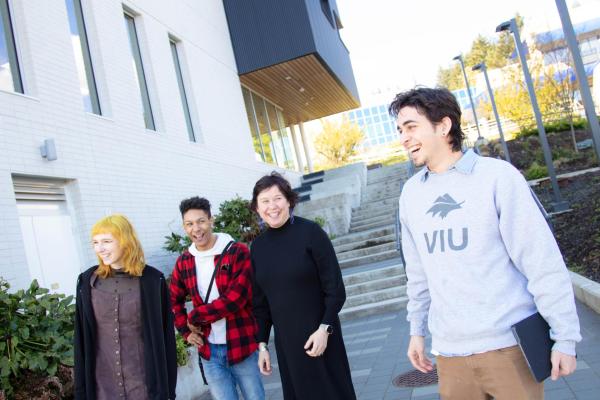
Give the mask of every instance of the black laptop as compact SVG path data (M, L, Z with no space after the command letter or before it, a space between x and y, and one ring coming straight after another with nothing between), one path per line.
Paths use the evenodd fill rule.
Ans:
M536 313L512 326L512 331L533 375L538 382L542 382L551 375L551 353L554 342L550 337L550 328L548 324L538 311Z

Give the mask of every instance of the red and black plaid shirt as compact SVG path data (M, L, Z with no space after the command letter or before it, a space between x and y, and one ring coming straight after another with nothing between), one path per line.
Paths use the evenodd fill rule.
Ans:
M186 250L177 260L172 275L170 286L170 293L172 306L175 317L175 326L186 340L190 332L187 322L201 327L203 340L206 344L211 328L210 324L225 318L226 324L227 359L231 365L242 361L258 349L255 337L257 330L257 326L252 310L252 272L249 249L242 243L234 243L222 260L220 269L215 278L215 282L220 296L209 304L204 303L198 290L195 261L195 257ZM210 359L210 348L207 344L198 349L200 356L208 360ZM186 313L185 300L187 294L190 294L194 309L188 314ZM221 255L214 256L215 266Z

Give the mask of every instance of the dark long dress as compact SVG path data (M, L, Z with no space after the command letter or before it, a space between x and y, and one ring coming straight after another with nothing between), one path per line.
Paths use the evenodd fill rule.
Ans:
M356 400L338 314L345 300L345 290L338 262L332 245L326 234L316 223L296 216L293 221L288 220L281 228L269 228L252 242L251 255L255 276L253 308L259 328L258 342L268 342L271 326L275 327L275 343L284 396L285 400ZM305 353L304 346L309 337L323 323L333 326L333 332L329 337L326 350L322 356L312 358Z

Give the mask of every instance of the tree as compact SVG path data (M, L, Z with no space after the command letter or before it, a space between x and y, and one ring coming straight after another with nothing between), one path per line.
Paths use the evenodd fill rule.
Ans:
M530 57L528 61L528 67L530 71L540 111L543 119L547 121L565 113L565 101L571 106L570 99L575 91L569 79L561 79L556 70L561 67L554 65L546 66L541 52L530 46ZM503 69L504 81L503 86L495 91L495 98L499 114L504 117L509 119L516 123L522 131L535 127L535 121L529 96L520 65L515 64ZM487 111L492 108L489 103L484 103L483 108Z
M474 80L475 73L469 68L474 65L485 61L487 68L501 68L513 62L510 58L515 49L514 41L509 32L503 32L492 40L480 35L472 42L470 50L464 56L464 60L468 79L470 83ZM447 68L440 67L437 76L437 84L451 90L456 90L465 87L464 78L459 63L455 62ZM515 18L520 29L523 25L523 18L518 15Z
M321 132L315 139L314 145L316 150L326 161L324 168L335 168L347 164L351 156L355 154L358 146L364 141L364 134L358 125L349 121L345 116L340 122L321 121L323 128Z

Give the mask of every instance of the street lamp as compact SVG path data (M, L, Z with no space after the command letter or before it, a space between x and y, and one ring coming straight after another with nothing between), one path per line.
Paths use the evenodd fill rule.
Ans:
M464 78L468 95L472 109L478 135L477 141L478 143L481 141L482 137L481 135L479 126L476 112L475 105L472 98L470 87L467 76L464 63L463 60L462 55L459 55L455 57L454 56L453 60L458 60L460 63Z
M556 3L563 28L565 38L573 59L576 74L589 126L592 132L592 138L595 146L596 156L600 163L600 125L597 118L591 94L579 48L567 7L564 0L556 0Z
M501 124L500 118L498 113L495 101L492 88L489 80L486 67L485 62L482 62L472 67L472 70L475 71L481 70L483 72L490 100L495 117L497 123L497 127L499 132L500 139L503 149L505 156L507 162L511 163L509 152L504 136L502 129Z
M553 211L558 212L567 210L569 206L567 202L563 200L558 184L554 167L551 153L536 96L534 89L533 82L529 71L525 54L521 41L518 27L514 18L497 26L496 32L508 31L513 33L516 48L522 67L524 77L532 106L535 117L540 139L540 141L554 196Z

